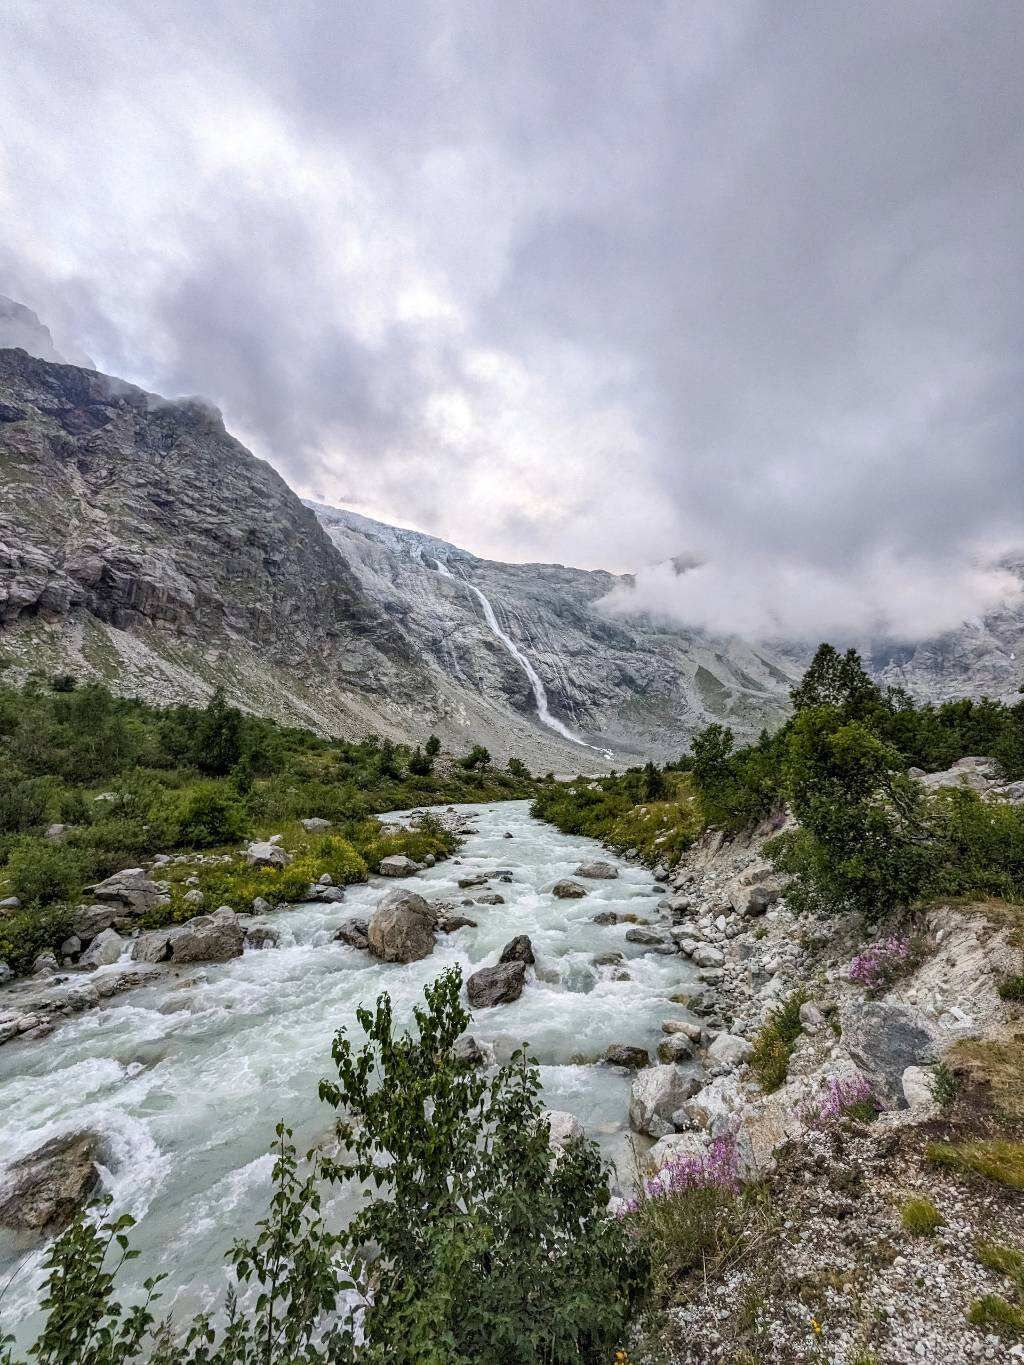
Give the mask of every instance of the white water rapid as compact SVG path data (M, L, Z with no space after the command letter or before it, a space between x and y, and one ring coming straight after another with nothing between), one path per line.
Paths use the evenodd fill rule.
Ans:
M182 1317L222 1302L224 1252L235 1237L248 1234L267 1206L274 1124L283 1117L293 1128L300 1153L331 1133L332 1112L317 1100L317 1080L331 1071L330 1044L336 1028L355 1025L355 1007L389 991L398 1021L407 1022L425 984L452 963L467 973L495 961L502 946L517 933L529 934L539 961L517 1003L476 1012L469 1030L504 1058L525 1039L540 1064L545 1104L573 1111L629 1180L628 1075L597 1062L612 1041L657 1047L663 1019L683 1012L668 999L696 976L684 957L657 955L625 940L628 924L594 925L594 913L609 909L654 919L661 892L645 870L620 862L618 879L587 882L587 898L570 902L552 898L550 887L584 859L609 856L594 841L566 836L530 817L526 801L464 807L476 823L459 856L403 882L431 898L463 899L481 894L458 890L457 878L509 868L513 881L491 883L507 903L465 908L478 925L440 937L431 957L408 965L389 965L333 940L335 929L350 916L367 916L391 882L351 887L341 905L306 905L272 916L282 946L253 952L225 964L169 969L162 981L71 1019L48 1038L0 1047L0 1164L8 1164L64 1132L94 1129L106 1148L103 1182L117 1212L128 1211L141 1221L131 1236L143 1255L124 1269L129 1286L162 1271L169 1273L159 1309ZM40 1252L0 1232L0 1287L14 1274L0 1301L0 1325L24 1345L36 1335ZM617 981L615 967L594 967L593 955L621 950L629 978ZM344 1218L350 1196L339 1190L329 1209Z
M526 674L534 695L538 718L542 724L572 743L596 751L610 761L613 757L610 751L589 743L574 732L550 712L545 686L530 660L502 628L489 600L481 589L467 579L454 575L440 559L434 559L439 574L461 583L476 595L481 604L488 627L500 641Z

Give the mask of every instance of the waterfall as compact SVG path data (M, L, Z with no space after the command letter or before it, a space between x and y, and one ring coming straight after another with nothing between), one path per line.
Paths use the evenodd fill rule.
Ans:
M572 743L598 752L608 759L612 758L611 752L586 742L550 712L546 691L542 680L529 659L500 625L491 603L482 590L467 579L456 577L440 559L434 559L438 572L449 579L463 583L479 600L488 626L518 664L529 680L534 696L538 718L542 724Z

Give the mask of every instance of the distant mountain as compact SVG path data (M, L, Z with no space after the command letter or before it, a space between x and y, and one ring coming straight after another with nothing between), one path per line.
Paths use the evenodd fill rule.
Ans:
M352 512L302 502L279 476L226 432L218 412L200 400L167 401L114 378L31 354L25 347L0 350L0 659L18 678L31 670L101 678L117 689L161 701L202 699L219 683L240 705L336 734L378 733L416 741L435 731L450 748L483 742L498 759L516 754L540 771L596 771L680 755L696 730L718 719L746 738L785 715L788 690L809 655L805 648L775 649L605 614L597 604L620 580L608 573L554 565L492 563L437 538L375 522ZM923 696L1016 693L1024 614L1010 606L982 623L912 650L874 654L876 674ZM40 352L53 345L34 313L7 310L8 326Z

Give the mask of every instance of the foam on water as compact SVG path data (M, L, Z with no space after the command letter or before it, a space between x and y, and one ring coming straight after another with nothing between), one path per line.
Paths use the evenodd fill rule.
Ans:
M162 1307L189 1313L220 1299L224 1251L265 1212L272 1160L267 1156L276 1122L285 1117L302 1152L329 1133L333 1116L317 1099L317 1081L331 1070L330 1044L337 1027L355 1025L355 1008L388 990L398 1020L407 1020L426 983L453 962L467 973L489 962L514 934L529 934L539 961L519 1002L477 1013L470 1030L503 1057L527 1040L540 1066L546 1104L572 1110L613 1159L628 1171L627 1076L593 1063L614 1040L656 1047L662 1020L675 1009L667 999L694 975L686 959L649 954L624 940L628 925L593 925L594 913L609 908L653 918L659 893L648 872L621 863L619 879L588 882L588 897L575 902L554 899L549 888L584 859L608 856L591 840L569 837L530 818L526 802L463 807L477 822L457 862L448 861L406 883L432 898L464 899L481 893L457 888L457 878L508 867L515 880L491 883L507 904L464 908L479 926L441 937L430 959L392 966L332 940L333 931L349 916L369 915L387 884L349 888L344 904L304 906L275 917L282 945L222 965L185 968L96 1010L80 1015L41 1042L6 1045L0 1052L0 1160L6 1164L60 1133L91 1127L105 1140L103 1182L117 1212L127 1210L141 1220L132 1237L143 1255L128 1268L139 1279L162 1270L169 1275ZM0 1302L5 1326L24 1343L36 1329L40 1254L0 1233L0 1282L14 1268L16 1276ZM624 952L632 979L616 982L611 971L591 965L592 955L614 949ZM341 1191L331 1202L343 1217L350 1197Z

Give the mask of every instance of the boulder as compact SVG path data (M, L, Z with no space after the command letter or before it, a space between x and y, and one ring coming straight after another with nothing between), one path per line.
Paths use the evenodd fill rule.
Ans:
M482 905L500 905L505 903L505 899L500 893L494 892L489 892L476 897L476 903Z
M300 822L303 828L309 833L320 833L332 828L332 821L318 817L308 817L302 819Z
M433 911L423 897L411 891L395 890L382 897L370 919L368 929L368 948L374 955L388 962L408 963L424 958L432 953L435 944Z
M112 928L107 928L98 934L92 941L81 960L83 966L94 968L111 965L119 960L127 946L127 941Z
M522 993L525 983L525 964L519 960L481 969L471 975L466 982L469 1003L474 1008L485 1008L515 1001Z
M141 962L183 964L201 962L224 962L240 956L243 952L245 937L237 916L230 908L222 907L212 915L198 916L184 924L160 929L143 934L136 940L132 950L132 959Z
M588 895L586 889L577 882L571 879L562 879L555 883L552 889L552 894L558 899L578 899Z
M724 954L712 945L700 942L694 949L691 955L693 961L699 968L720 968L724 963Z
M571 1141L581 1139L585 1136L583 1126L575 1115L567 1111L543 1110L540 1118L548 1123L549 1131L549 1144L556 1151L560 1151Z
M486 886L490 879L489 875L481 873L458 879L457 885L461 889L471 889Z
M252 910L254 914L259 915L270 913L273 909L271 903L264 898L257 896L252 900Z
M148 877L142 868L133 868L120 871L93 887L92 892L98 902L114 903L122 908L121 912L133 915L144 915L167 901L157 883Z
M86 1131L53 1139L13 1164L4 1172L0 1195L0 1225L13 1230L55 1233L67 1226L86 1202L98 1183L99 1173L96 1160L100 1141L94 1133Z
M488 1060L488 1053L485 1049L472 1035L463 1035L456 1043L453 1050L456 1059L474 1068L486 1065Z
M702 1088L682 1105L683 1115L692 1126L708 1131L712 1137L722 1136L734 1127L734 1118L744 1102L738 1079L733 1075L718 1078Z
M632 1084L629 1103L629 1123L635 1131L658 1139L673 1130L672 1116L686 1100L687 1090L683 1074L675 1065L664 1064L645 1068L637 1072Z
M518 935L508 942L502 950L499 959L499 965L511 962L520 962L526 965L533 965L536 960L531 941L527 935Z
M0 900L0 913L16 913L21 907L21 901L19 897L11 895Z
M657 1056L659 1061L663 1063L679 1063L692 1059L694 1052L694 1046L690 1039L680 1032L666 1038L657 1048Z
M810 1001L807 1001L800 1006L799 1019L804 1031L810 1034L818 1033L827 1023L824 1015L817 1005Z
M603 911L593 916L591 922L600 926L612 925L618 923L618 915L613 911Z
M663 945L667 943L666 935L658 931L639 927L634 927L627 930L625 936L627 942L650 946Z
M699 1043L703 1032L700 1024L694 1021L675 1019L669 1019L662 1023L661 1028L663 1033L670 1036L680 1034L688 1038L691 1042Z
M0 960L0 987L13 978L13 971L7 962Z
M934 1103L934 1089L935 1067L908 1066L904 1071L901 1080L901 1089L908 1108L912 1109L930 1106Z
M645 1164L650 1170L657 1171L667 1164L681 1159L692 1158L702 1159L706 1157L708 1148L707 1139L699 1133L693 1132L673 1133L660 1137L646 1155Z
M339 927L334 936L335 941L339 941L358 949L367 949L369 945L368 933L369 927L369 921L365 919L353 918L346 921Z
M56 957L52 951L45 951L37 956L33 962L32 971L32 975L50 975L58 970L58 963Z
M733 1067L738 1066L748 1059L752 1052L752 1046L745 1038L722 1031L715 1038L706 1051L709 1063Z
M183 903L191 907L202 907L205 903L205 897L203 892L198 887L186 892L182 899Z
M603 966L618 966L622 964L624 960L624 954L618 950L614 950L594 955L591 959L592 965L600 967Z
M246 927L244 931L244 947L256 950L263 950L278 947L280 936L277 929L265 924L253 924Z
M879 1096L894 1107L907 1107L902 1085L903 1076L908 1067L928 1066L938 1060L937 1036L934 1028L923 1014L905 1005L875 1001L858 1000L843 1006L840 1018L843 1042L851 1057L872 1084Z
M380 861L378 870L381 875L388 877L403 877L410 876L422 870L421 864L404 855L389 855Z
M623 1043L611 1043L606 1050L604 1060L610 1064L636 1070L648 1067L650 1063L650 1058L647 1049L639 1046Z
M292 859L292 855L273 841L252 841L244 851L245 862L249 867L260 868L282 868L288 865Z
M619 874L616 866L610 862L597 860L582 863L575 869L574 876L590 879L608 880L617 878Z

